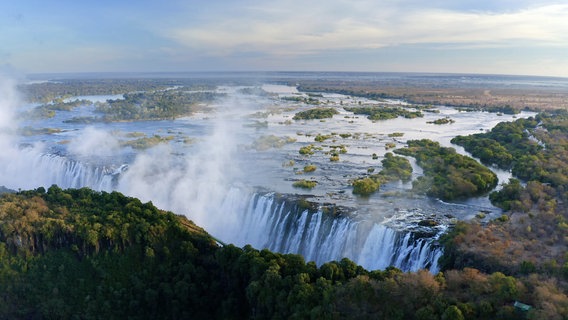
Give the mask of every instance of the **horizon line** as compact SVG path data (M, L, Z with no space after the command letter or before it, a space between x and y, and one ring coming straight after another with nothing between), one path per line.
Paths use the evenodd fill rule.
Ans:
M521 77L544 78L564 79L568 81L568 76L544 75L516 74L482 73L454 72L426 72L422 71L418 72L404 71L318 71L278 70L266 70L262 71L256 70L228 70L224 71L216 70L207 70L205 71L84 71L62 72L40 72L24 73L26 77L53 76L62 76L81 75L85 78L89 78L89 76L118 75L126 76L131 75L164 75L168 74L172 75L208 74L286 74L304 74L302 73L321 74L391 74L418 75L425 76L430 75L434 76L438 75L457 76L481 76L504 77Z

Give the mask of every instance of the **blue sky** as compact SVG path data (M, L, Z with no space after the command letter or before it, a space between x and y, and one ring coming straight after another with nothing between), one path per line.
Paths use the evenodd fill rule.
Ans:
M0 2L0 69L14 70L19 73L91 72L224 71L376 71L474 73L543 75L568 77L568 1L524 0L429 0L298 0L276 1L247 0L241 1L218 0L202 1L124 1L19 0Z

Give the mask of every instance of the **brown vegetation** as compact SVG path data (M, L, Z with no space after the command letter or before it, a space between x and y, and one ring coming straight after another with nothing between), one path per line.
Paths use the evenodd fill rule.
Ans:
M501 87L490 84L483 84L467 86L457 81L453 83L445 83L422 81L398 81L390 80L364 81L352 81L348 82L331 80L327 81L321 80L314 81L302 80L299 89L303 91L335 92L372 98L395 98L418 104L433 105L445 105L466 108L501 108L510 107L516 110L527 108L533 110L562 109L568 108L568 91L559 89L529 87Z

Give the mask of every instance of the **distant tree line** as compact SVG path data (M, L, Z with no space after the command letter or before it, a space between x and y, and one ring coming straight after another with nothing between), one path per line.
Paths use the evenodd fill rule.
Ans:
M133 92L154 91L165 90L173 87L184 86L193 90L213 90L217 84L213 82L202 79L176 79L126 78L124 79L59 79L55 81L51 81L20 85L18 89L21 91L28 101L33 102L47 103L61 99L87 95L108 95L123 94Z

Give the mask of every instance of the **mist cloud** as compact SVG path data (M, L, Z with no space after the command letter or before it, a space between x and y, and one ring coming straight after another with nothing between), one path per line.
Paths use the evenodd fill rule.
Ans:
M19 96L16 89L16 83L14 80L7 78L0 73L0 133L3 137L2 140L4 140L9 136L13 134L13 130L16 128L15 119L15 115L17 104L19 100Z
M217 116L210 119L210 126L208 134L193 145L191 150L185 155L175 154L169 145L160 145L140 153L119 180L118 190L126 194L134 196L146 201L151 201L159 207L171 210L177 213L186 215L195 222L211 231L217 231L219 227L225 224L231 225L233 217L226 212L220 212L220 205L231 187L232 183L237 180L240 173L239 169L235 166L239 143L238 133L242 128L242 122L234 118L246 113L241 110L251 107L234 99L226 99L217 106Z
M120 146L119 142L110 132L92 127L87 127L75 138L68 144L68 151L74 155L83 158L99 159L103 158L116 156L120 151Z

